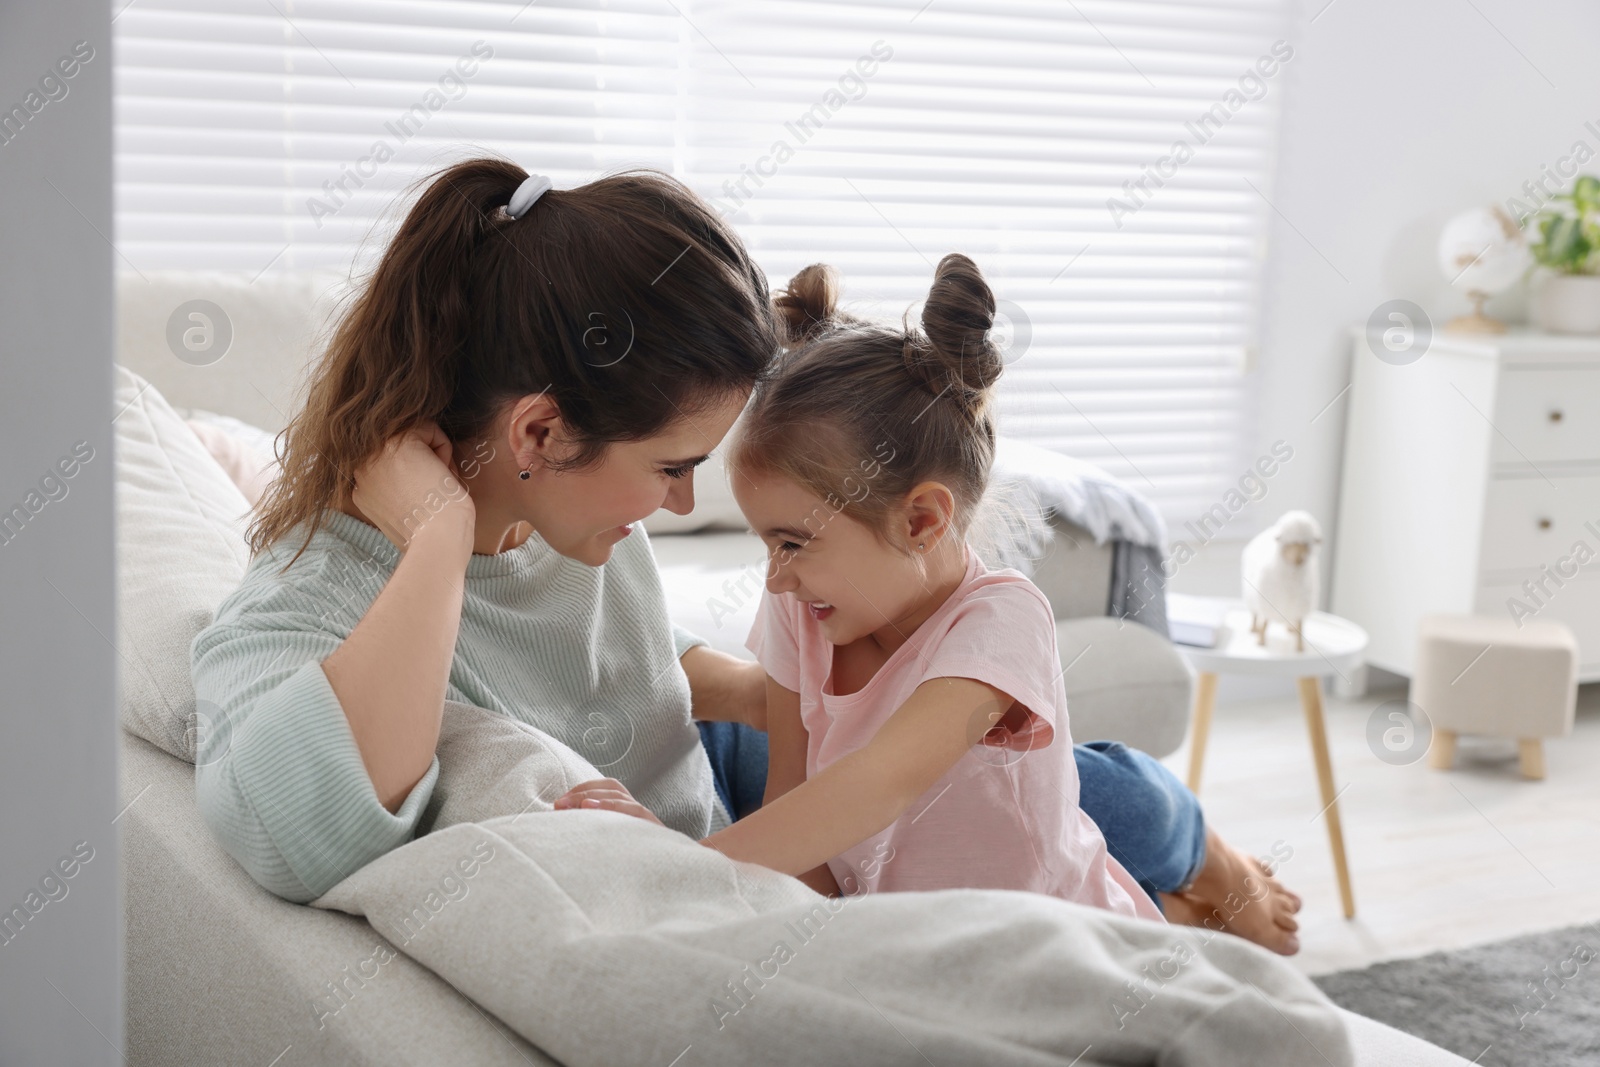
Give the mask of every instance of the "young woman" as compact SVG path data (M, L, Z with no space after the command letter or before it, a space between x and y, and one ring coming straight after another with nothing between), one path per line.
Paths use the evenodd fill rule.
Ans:
M681 514L693 508L692 470L721 442L780 345L764 279L735 235L694 194L664 175L627 173L562 191L502 160L473 160L446 169L422 192L312 374L305 403L285 431L282 474L260 505L250 535L255 556L244 580L191 649L197 698L221 708L224 723L197 755L197 795L204 817L224 846L261 885L291 901L310 901L364 864L410 839L433 789L443 700L455 699L520 718L555 736L607 772L668 826L698 839L723 828L761 797L762 736L735 723L764 726L763 674L670 625L649 545L635 524L662 506ZM1099 774L1110 815L1133 813L1146 832L1124 838L1140 867L1178 888L1191 871L1200 824L1195 800L1152 761L1129 760ZM1211 834L1193 891L1218 904L1254 869Z

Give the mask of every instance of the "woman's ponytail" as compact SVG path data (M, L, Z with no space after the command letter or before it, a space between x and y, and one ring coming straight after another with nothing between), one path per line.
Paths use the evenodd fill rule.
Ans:
M459 358L469 327L471 264L474 251L493 229L495 216L525 175L509 162L482 158L453 166L428 185L403 221L373 273L341 319L309 385L305 402L286 427L281 471L260 502L247 537L257 552L304 520L320 525L321 512L353 487L354 470L393 436L426 421L440 419L453 396Z
M450 166L426 184L312 371L304 404L283 432L281 473L261 501L247 536L258 553L304 522L308 537L353 486L354 472L396 435L432 419L462 452L485 434L508 400L544 391L556 402L573 449L562 465L574 469L597 461L611 442L642 439L734 392L749 390L765 371L780 344L765 279L730 228L701 200L675 179L650 171L623 173L570 190L550 190L517 219L503 210L528 173L501 159L476 159Z

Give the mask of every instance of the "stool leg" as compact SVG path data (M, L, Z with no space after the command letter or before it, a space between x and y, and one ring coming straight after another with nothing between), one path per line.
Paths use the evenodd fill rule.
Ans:
M1187 785L1190 791L1197 794L1199 790L1206 747L1213 714L1219 676L1213 672L1201 672L1198 679L1190 738L1190 759Z
M1545 767L1542 740L1536 738L1530 739L1519 739L1519 762L1522 775L1527 779L1539 780L1545 778Z
M1343 913L1346 918L1353 918L1355 911L1352 887L1347 863L1324 721L1320 679L1313 677L1301 677L1298 681L1300 695L1307 722L1313 754L1341 899Z
M1454 731L1435 729L1428 755L1430 767L1437 770L1449 770L1453 768L1455 760L1457 735Z
M1339 700L1352 701L1361 699L1367 694L1369 671L1365 664L1351 670L1348 674L1337 676L1333 682L1333 693Z

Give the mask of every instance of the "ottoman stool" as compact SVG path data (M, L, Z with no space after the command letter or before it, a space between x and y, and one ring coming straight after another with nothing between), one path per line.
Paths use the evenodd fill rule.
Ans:
M1454 764L1457 736L1464 733L1518 739L1521 773L1528 779L1544 778L1543 738L1569 735L1573 727L1577 690L1578 650L1576 638L1565 624L1549 620L1526 620L1520 625L1509 619L1463 615L1431 615L1420 620L1410 699L1429 718L1434 732L1428 762L1436 769L1450 769Z

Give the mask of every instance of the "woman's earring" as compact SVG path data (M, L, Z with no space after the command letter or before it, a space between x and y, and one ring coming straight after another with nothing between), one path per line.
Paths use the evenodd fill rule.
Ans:
M524 469L519 472L518 476L520 480L527 480L531 478L531 473L530 469Z
M919 542L918 547L919 550L925 550L927 545L923 542Z

